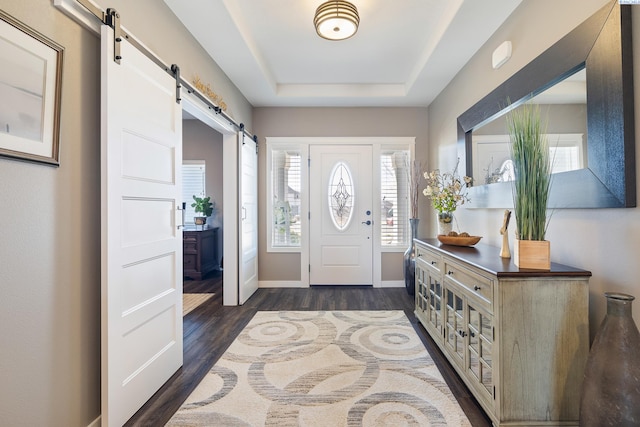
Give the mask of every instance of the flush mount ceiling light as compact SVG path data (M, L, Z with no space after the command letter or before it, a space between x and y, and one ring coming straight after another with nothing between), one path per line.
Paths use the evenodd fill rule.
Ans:
M314 19L314 24L318 35L323 38L330 40L344 40L354 35L358 29L359 21L359 16L356 7L351 3L347 1L336 0L334 1L328 1L322 4L317 8Z

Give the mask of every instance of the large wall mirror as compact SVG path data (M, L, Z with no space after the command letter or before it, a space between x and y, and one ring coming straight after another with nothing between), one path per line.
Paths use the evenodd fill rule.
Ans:
M466 175L474 177L474 185L471 189L472 203L469 208L512 207L511 179L513 174L509 160L509 139L503 115L526 102L539 104L543 119L547 122L547 135L552 153L554 173L549 208L607 208L636 206L635 149L631 28L631 8L613 1L601 9L464 113L458 119L459 154L466 164Z

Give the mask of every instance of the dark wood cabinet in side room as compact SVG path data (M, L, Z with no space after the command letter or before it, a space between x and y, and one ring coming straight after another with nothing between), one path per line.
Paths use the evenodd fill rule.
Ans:
M183 233L183 276L191 278L195 280L202 280L203 277L212 271L219 269L218 250L218 227L213 227L202 230L186 229Z

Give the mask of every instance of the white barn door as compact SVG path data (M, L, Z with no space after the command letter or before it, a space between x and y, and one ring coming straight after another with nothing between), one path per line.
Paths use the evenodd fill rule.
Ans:
M240 240L239 255L239 304L244 304L258 288L258 200L257 190L258 178L256 142L246 136L244 132L240 132L240 137L241 146L239 151L240 181L239 185L240 193L240 208L239 235Z
M180 203L181 185L180 167L182 160L182 108L176 101L175 80L124 39L121 43L121 65L114 62L114 30L108 26L102 25L102 140L101 144L102 208L102 425L107 426L121 426L151 397L182 364L183 352L182 311L182 240Z

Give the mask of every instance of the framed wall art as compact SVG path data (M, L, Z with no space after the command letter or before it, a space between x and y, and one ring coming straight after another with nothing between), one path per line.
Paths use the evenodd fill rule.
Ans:
M8 15L0 10L0 77L0 156L55 165L59 166L59 141L61 88L63 53L63 47Z

